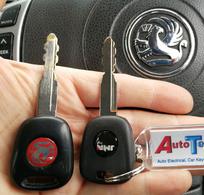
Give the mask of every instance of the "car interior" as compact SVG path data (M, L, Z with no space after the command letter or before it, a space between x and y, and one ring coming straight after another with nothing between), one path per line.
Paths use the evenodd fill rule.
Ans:
M116 44L117 50L117 64L116 71L120 73L124 73L138 77L162 80L174 83L183 87L190 91L194 99L194 107L190 115L200 116L204 116L203 96L204 98L204 86L202 81L204 80L204 64L203 60L204 52L203 46L204 34L204 0L198 0L111 0L7 0L6 4L0 13L0 56L4 58L35 64L43 64L42 54L45 37L51 32L57 35L59 42L60 48L58 65L67 67L98 71L103 71L103 67L101 63L101 50L104 39L108 36L112 37ZM203 180L202 176L194 176L192 186L186 195L199 195L204 194L202 187Z

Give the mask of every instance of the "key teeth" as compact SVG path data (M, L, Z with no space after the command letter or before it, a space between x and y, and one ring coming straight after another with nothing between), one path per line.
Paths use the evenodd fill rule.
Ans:
M114 53L115 57L117 53L117 50L115 46L115 42L114 45Z
M50 44L55 44L55 54L57 54L59 51L58 39L56 35L54 33L50 33L47 37L47 40L45 44L44 45L45 54L43 56L43 61L46 62L46 56L48 52L49 43ZM57 64L59 60L59 57L56 55L55 62L55 64Z
M113 40L113 48L114 46L113 53L114 51L113 57L114 55L113 64L113 69L112 70L114 74L116 72L116 68L117 60L116 58L117 50L115 46L115 42Z
M45 58L46 58L44 53L43 58L44 63L45 62Z
M112 72L115 73L116 73L116 67L117 61L115 57L115 63L114 63Z
M43 60L45 63L46 54L48 49L48 45L47 41L44 45L44 50L45 52L43 56Z
M57 43L56 49L56 53L60 52L59 51L59 45Z
M110 36L106 38L103 44L102 51L102 56L105 57L103 56L107 55L107 47L111 47L110 46L112 47L113 56L116 56L117 52L117 50L115 46L115 43L111 37Z
M44 45L44 49L46 52L47 48L47 41Z
M110 51L111 49L112 61L112 65L111 69L112 73L115 73L116 71L116 63L117 65L116 56L117 50L115 46L115 42L113 40L109 35L104 41L102 49L102 57L103 55L101 62L104 66L104 60L103 62L104 57L106 57Z
M59 56L57 54L59 51L59 45L57 43L56 48L56 54L55 63L56 65L59 61Z
M57 64L59 62L59 58L57 54L55 60L55 64Z

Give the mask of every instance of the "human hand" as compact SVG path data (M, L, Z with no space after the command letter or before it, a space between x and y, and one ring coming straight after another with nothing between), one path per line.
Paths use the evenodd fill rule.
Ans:
M3 6L5 5L6 0L0 0L0 9L4 7Z
M122 195L126 194L145 195L153 194L156 195L172 195L183 194L191 185L191 175L188 171L180 170L151 171L142 173L134 177L129 181L123 184L115 185L102 185L91 183L86 181L80 176L79 167L79 157L80 145L84 129L88 121L99 115L98 112L100 89L100 85L102 73L60 67L57 68L58 88L57 116L61 117L67 121L71 128L73 137L75 154L74 167L74 172L70 181L63 187L55 190L42 192L30 192L17 188L13 183L10 177L10 163L13 146L18 129L21 123L34 115L36 107L39 82L42 76L43 70L42 66L20 63L0 58L0 135L0 194L13 195L41 194L46 195L68 194L75 195L100 195L113 194ZM193 102L192 97L187 91L180 87L166 82L143 79L121 74L116 74L116 78L118 85L118 104L119 108L118 115L125 117L130 123L133 129L135 138L145 127L159 125L176 125L183 124L204 123L204 118L181 115L187 113L192 110ZM155 111L162 112L163 114L138 109L143 108ZM136 109L128 111L127 107L132 107Z

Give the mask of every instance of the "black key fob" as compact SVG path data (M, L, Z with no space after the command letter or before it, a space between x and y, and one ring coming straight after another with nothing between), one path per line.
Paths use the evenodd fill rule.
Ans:
M73 145L72 136L68 124L62 119L50 116L46 116L42 117L36 117L25 121L20 128L17 137L14 148L13 156L11 166L11 174L16 184L21 187L26 189L33 190L46 190L60 187L66 184L72 176L74 160L73 155Z
M102 116L95 119L88 124L85 131L81 148L80 161L80 171L82 176L86 179L92 182L99 183L106 183L105 177L115 176L131 171L133 168L135 160L135 149L133 136L131 127L130 126L126 119L116 116ZM127 178L126 180L122 180L115 183L121 183L126 181L131 178Z

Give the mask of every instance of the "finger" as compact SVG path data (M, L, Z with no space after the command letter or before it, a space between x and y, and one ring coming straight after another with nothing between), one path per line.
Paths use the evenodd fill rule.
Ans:
M164 171L158 171L146 172L138 175L134 177L128 182L123 184L117 185L99 185L91 183L87 183L83 189L80 194L87 195L95 195L93 194L102 195L113 194L122 195L126 194L133 195L165 195L172 195L172 194L176 195L180 195L186 192L190 187L192 182L192 178L190 173L188 171L178 170L172 170L170 171L166 170Z
M188 91L182 88L173 84L161 81L151 80L140 78L122 74L117 74L116 78L118 85L117 91L118 101L118 107L139 107L153 110L157 111L170 113L181 114L187 113L192 110L193 102L192 97ZM100 87L102 76L102 74L97 72L77 70L75 69L70 69L60 68L60 74L66 78L71 76L73 82L82 101L86 107L98 107L100 98Z
M200 124L204 124L204 118L202 117L189 116L177 115L162 114L158 113L144 111L136 110L119 110L117 114L119 116L126 118L130 124L133 130L134 139L135 138L139 135L141 131L149 127L158 126L168 126L177 125ZM87 124L87 119L86 121L80 120L80 125L78 129L74 128L76 127L75 122L71 127L73 135L75 146L75 158L77 159L79 158L80 148L81 143L84 130ZM95 109L90 109L88 110L89 114L89 121L99 116L99 110ZM70 119L66 115L62 115L62 116L65 120L70 121ZM72 120L71 122L68 124L72 124Z
M165 126L180 125L199 124L204 124L204 117L191 116L187 115L174 115L157 113L139 110L118 110L117 115L126 118L130 124L133 130L134 134L134 136L136 136L143 130L150 127L157 126ZM92 119L97 117L99 114L98 110L94 110L90 109L89 111Z
M6 0L0 0L0 9L4 7L3 6L5 5Z
M0 89L1 87L0 96L0 101L2 102L1 107L0 119L1 123L0 132L8 126L10 130L11 129L16 129L19 125L19 121L22 121L29 117L33 116L35 110L36 102L36 95L37 95L40 76L40 72L35 71L29 66L22 64L18 64L18 68L13 66L6 60L0 58ZM15 108L15 111L12 109ZM20 103L23 102L23 104Z
M140 111L121 111L118 113L129 121L134 131L134 134L137 135L143 130L147 128L155 126L159 126L186 125L199 124L203 124L204 122L204 118L202 117L190 116L180 115L176 115L162 114L150 112Z
M190 112L193 106L193 102L192 97L188 91L176 85L167 82L152 80L144 79L122 74L117 74L116 78L118 85L117 95L118 97L118 103L117 101L119 107L139 107L153 110L163 112L178 114L184 114ZM63 86L66 86L61 90L67 91L69 88L69 84L66 85L67 81L71 80L74 85L77 92L83 104L87 107L93 108L94 107L99 107L100 95L100 86L102 77L102 73L91 71L80 70L62 67L58 67L57 75L59 83L60 81ZM10 61L14 66L19 66L19 63Z

